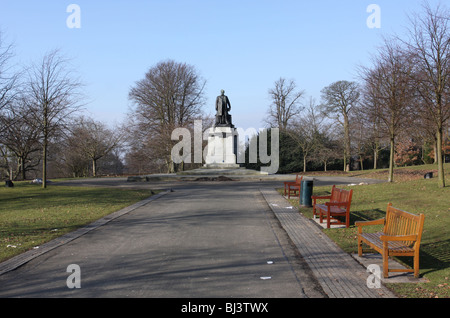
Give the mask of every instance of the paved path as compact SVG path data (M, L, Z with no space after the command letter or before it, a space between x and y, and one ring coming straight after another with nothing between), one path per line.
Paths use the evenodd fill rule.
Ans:
M212 297L303 298L317 295L311 276L302 278L305 272L295 258L293 247L286 243L278 232L282 232L257 187L239 187L234 183L221 183L186 187L169 192L157 199L137 207L99 227L91 226L88 232L80 230L84 234L31 260L17 269L0 275L0 297L161 297L165 298L180 297L205 298ZM66 271L69 264L78 264L81 270L81 289L69 289L65 283L69 275Z
M263 298L352 297L392 297L385 289L373 290L366 287L366 270L350 257L343 253L308 220L291 210L287 201L273 190L274 186L280 186L279 182L242 182L179 182L160 184L174 190L127 208L74 233L53 241L37 250L31 251L0 265L0 297L208 297L259 297ZM78 264L81 269L81 289L69 289L65 283L70 273L65 272L69 264ZM108 180L108 186L132 186ZM11 271L17 265L23 266ZM149 186L144 183L136 186Z
M310 267L325 292L329 298L390 298L394 296L391 292L382 286L378 289L372 289L367 287L367 282L368 274L365 269L349 255L341 250L335 243L324 234L318 226L308 219L299 214L290 204L273 189L260 189L263 195L277 217L280 220L281 224L297 247L299 251Z

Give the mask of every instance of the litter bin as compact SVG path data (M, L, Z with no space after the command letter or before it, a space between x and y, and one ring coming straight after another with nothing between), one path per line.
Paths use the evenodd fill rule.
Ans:
M300 201L300 205L306 207L312 207L312 201L311 197L313 192L313 180L303 180L302 183L301 188Z

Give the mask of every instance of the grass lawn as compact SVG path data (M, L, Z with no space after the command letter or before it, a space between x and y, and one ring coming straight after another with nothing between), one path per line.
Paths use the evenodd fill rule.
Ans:
M105 216L151 196L151 190L131 190L127 189L50 186L46 189L42 189L40 185L33 185L27 182L16 182L14 188L0 187L0 262L12 257L95 221Z
M400 169L398 174L405 178L396 178L402 180L392 183L387 183L346 187L354 189L351 210L351 225L349 229L325 229L324 232L331 238L345 251L349 253L357 253L357 228L353 225L356 220L371 220L384 217L388 202L392 202L394 207L416 214L425 213L425 222L420 252L420 274L426 277L429 281L428 283L388 284L386 285L402 297L450 298L450 236L449 232L450 224L450 164L445 165L447 188L438 188L436 174L433 179L423 179L423 172L435 167L431 165ZM331 187L314 187L314 194L327 194L331 192ZM363 173L358 173L358 177L369 177L374 175L384 175L379 171L368 171ZM312 208L299 208L299 212L308 217L312 218ZM412 258L407 257L399 260L405 264L412 267ZM299 206L297 200L291 200L293 205ZM419 175L414 171L420 171Z

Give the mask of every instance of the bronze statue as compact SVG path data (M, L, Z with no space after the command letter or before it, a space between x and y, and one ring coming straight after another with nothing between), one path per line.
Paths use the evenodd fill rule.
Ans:
M231 106L230 102L228 98L225 94L225 90L221 90L221 95L217 97L216 102L216 122L215 126L230 127L232 127L231 116L228 112L231 110Z

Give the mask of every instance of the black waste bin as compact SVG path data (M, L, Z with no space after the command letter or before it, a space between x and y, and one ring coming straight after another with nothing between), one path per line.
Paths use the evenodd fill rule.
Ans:
M301 187L300 202L300 206L307 207L312 207L312 201L311 197L313 192L313 180L303 180L302 183Z

